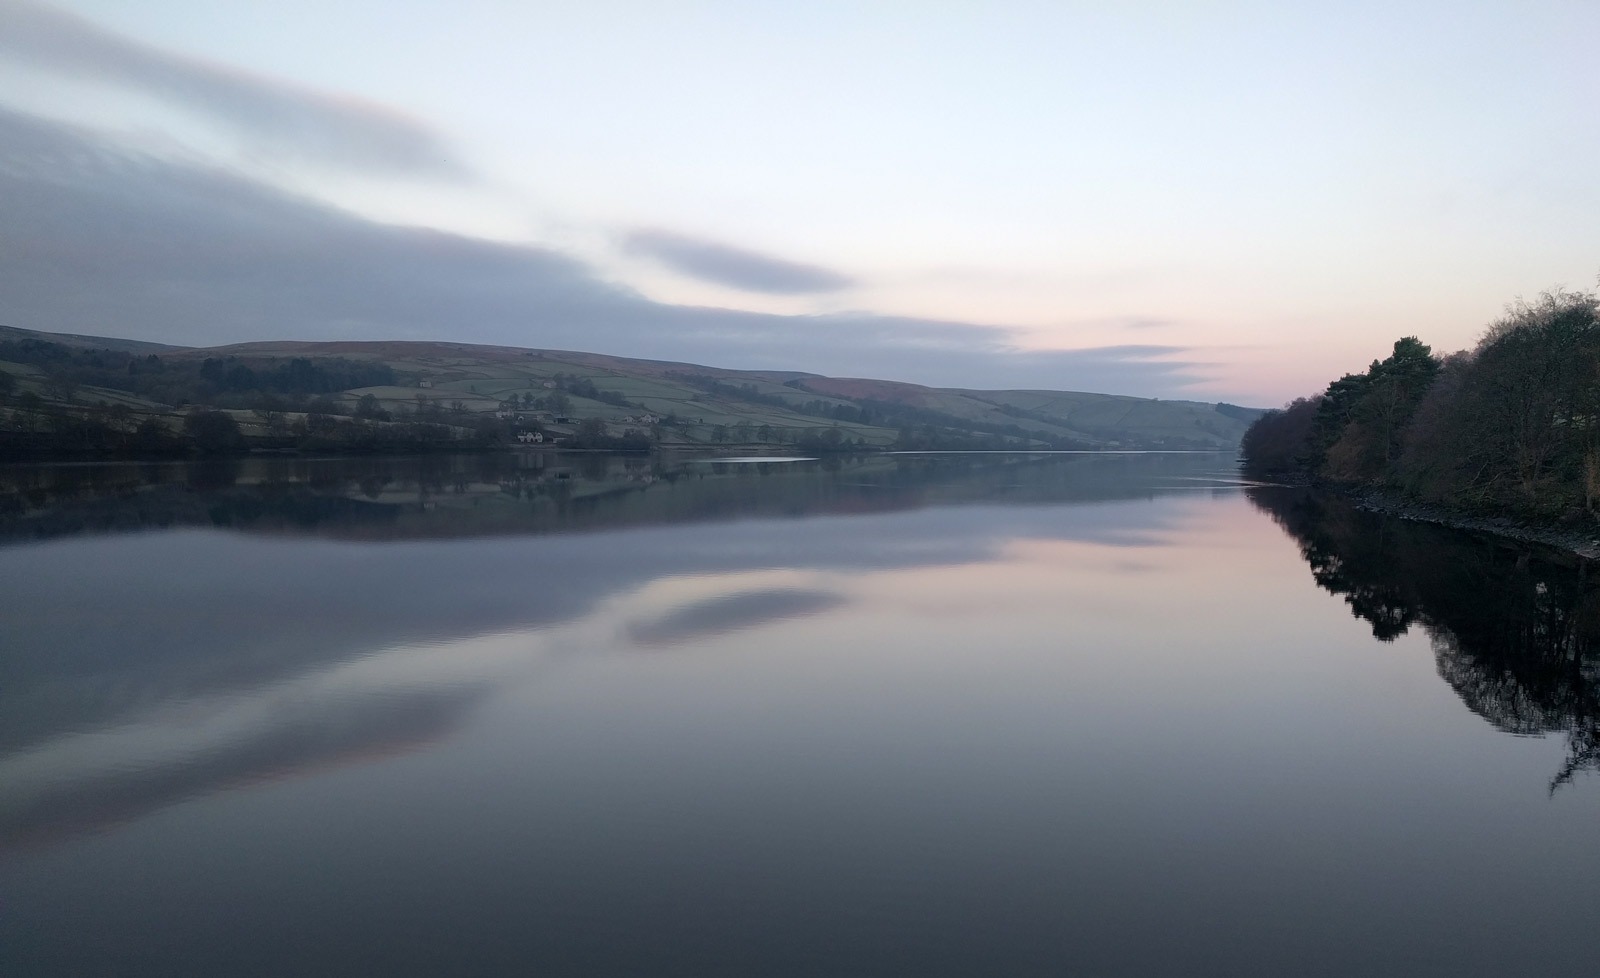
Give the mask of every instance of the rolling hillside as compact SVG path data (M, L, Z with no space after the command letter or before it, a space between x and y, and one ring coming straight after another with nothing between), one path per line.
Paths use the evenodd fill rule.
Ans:
M245 439L257 447L287 447L317 415L348 415L370 441L401 422L455 429L453 437L513 441L518 434L601 448L626 436L631 447L798 448L809 450L999 448L1070 449L1230 449L1259 411L1211 403L1060 391L943 389L883 380L839 378L785 371L750 371L577 352L433 342L259 342L193 350L7 328L0 336L0 358L15 416L26 399L29 410L91 413L95 406L116 407L123 424L155 418L175 430L197 406L216 408L232 416Z

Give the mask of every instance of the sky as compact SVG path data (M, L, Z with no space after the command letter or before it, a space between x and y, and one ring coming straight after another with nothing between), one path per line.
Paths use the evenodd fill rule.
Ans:
M1600 272L1600 3L1414 0L1319 5L1239 2L901 2L813 4L359 0L222 4L192 0L0 0L0 324L204 346L258 339L434 339L562 349L971 387L1073 389L1273 406L1385 355L1396 337L1415 334L1442 352L1469 347L1510 301L1557 287L1592 289Z

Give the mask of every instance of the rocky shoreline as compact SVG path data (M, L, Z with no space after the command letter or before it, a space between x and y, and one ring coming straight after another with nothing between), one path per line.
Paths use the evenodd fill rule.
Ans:
M1353 498L1361 509L1405 519L1431 523L1451 528L1491 534L1565 551L1587 560L1600 559L1600 525L1585 528L1533 523L1508 517L1488 517L1447 508L1428 505L1380 490L1330 486L1335 491L1341 492Z
M1586 560L1600 560L1600 522L1591 527L1577 527L1534 522L1512 517L1492 517L1452 508L1426 504L1389 491L1279 473L1264 477L1272 480L1270 484L1311 489L1341 495L1353 501L1360 510L1438 525L1447 528L1488 534L1568 553Z

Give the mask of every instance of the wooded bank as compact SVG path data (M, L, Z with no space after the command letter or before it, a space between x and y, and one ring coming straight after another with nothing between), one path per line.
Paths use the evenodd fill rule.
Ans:
M1516 515L1546 521L1592 521L1600 510L1600 302L1594 292L1555 291L1510 306L1505 316L1490 325L1474 349L1439 357L1416 337L1400 338L1387 358L1373 361L1365 373L1341 376L1316 396L1298 399L1257 419L1240 444L1247 471L1262 476L1298 475L1348 486L1383 488L1423 502L1480 514Z

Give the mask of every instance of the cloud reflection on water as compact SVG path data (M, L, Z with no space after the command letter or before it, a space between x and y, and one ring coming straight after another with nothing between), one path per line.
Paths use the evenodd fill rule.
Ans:
M115 825L202 794L396 754L445 739L490 697L571 656L702 644L764 625L846 612L861 594L884 606L916 607L925 584L895 584L903 575L1014 562L1013 542L1025 538L1082 542L1094 548L1162 545L1161 523L1178 514L1110 503L1117 495L1147 496L1148 459L1057 459L999 474L1025 489L1017 505L937 505L981 500L996 465L900 463L834 471L817 464L788 481L762 477L737 481L741 492L777 501L777 518L650 526L628 498L609 494L598 502L637 527L530 536L481 535L484 506L510 507L504 486L485 482L479 503L414 510L414 500L376 522L364 512L397 508L371 501L359 478L312 509L334 535L351 525L405 532L407 521L422 520L426 537L453 520L471 541L421 539L382 544L290 539L252 534L239 516L285 490L281 482L242 487L234 479L183 488L183 502L234 529L58 539L0 550L0 569L13 584L8 622L15 647L0 694L0 848L31 844ZM671 488L663 513L701 513L696 497L716 498L729 480L699 479ZM65 495L64 507L145 506L152 500L85 490ZM860 513L853 500L864 490L875 514L813 518L797 533L794 500L811 499L818 512ZM967 589L956 576L941 585L952 608ZM1204 467L1206 459L1177 460L1161 466ZM867 487L840 495L840 481Z
M647 646L675 646L699 637L715 636L760 625L822 613L842 606L849 600L844 594L816 589L788 588L770 588L735 592L698 601L672 610L652 619L636 622L627 630L634 641Z

